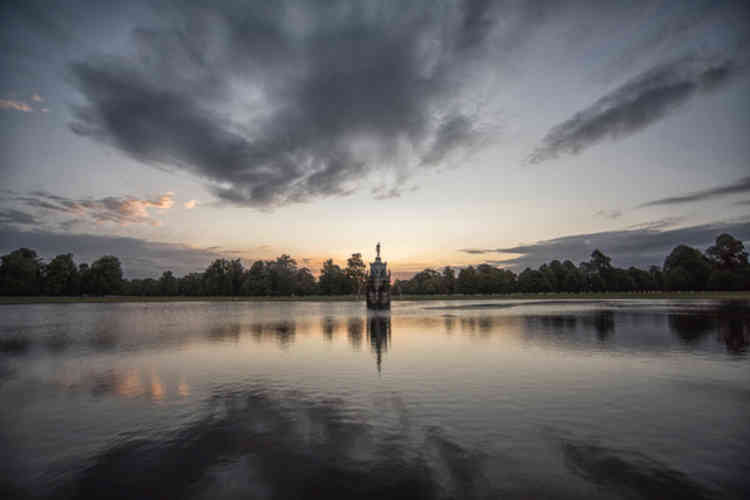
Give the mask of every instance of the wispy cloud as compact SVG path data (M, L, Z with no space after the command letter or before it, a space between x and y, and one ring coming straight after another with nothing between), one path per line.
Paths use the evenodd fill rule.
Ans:
M631 225L626 228L629 229L642 229L661 230L678 225L683 222L687 219L687 217L681 216L676 216L674 217L668 217L651 221Z
M692 57L658 65L639 75L550 130L528 159L530 163L539 163L556 158L562 154L575 154L607 138L614 139L628 136L647 127L666 116L699 92L712 92L740 71L733 60L696 58Z
M720 198L736 194L746 193L750 192L750 177L744 177L734 183L694 192L679 196L663 198L652 201L639 205L639 208L646 207L681 204L702 201Z
M13 100L8 100L0 99L0 109L9 109L26 112L30 112L34 110L27 104L21 101Z
M68 214L81 219L87 218L99 222L111 222L119 225L136 224L143 224L158 225L159 223L149 212L150 208L161 209L168 209L174 205L174 193L170 192L150 198L143 199L132 196L118 197L113 196L96 199L72 199L56 195L43 191L37 191L23 195L12 196L13 201L22 203L28 207L34 208L44 212L52 212Z
M595 217L596 216L608 219L614 219L618 218L622 216L622 212L620 210L616 209L611 209L613 210L600 210L595 213Z
M43 102L44 100L38 93L34 93L31 99L36 102Z
M196 207L198 204L197 200L193 200L190 200L184 203L184 208L188 209L192 209Z

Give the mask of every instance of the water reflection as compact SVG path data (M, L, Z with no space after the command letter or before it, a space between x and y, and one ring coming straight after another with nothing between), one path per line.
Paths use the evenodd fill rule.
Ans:
M417 314L403 315L395 314L387 327L388 335L402 331L427 331L450 335L456 332L485 341L497 336L514 332L528 342L552 343L577 349L585 345L617 349L641 346L651 349L661 342L663 348L669 348L661 334L666 327L682 345L695 349L705 349L707 339L712 338L724 345L728 353L746 355L750 332L750 309L746 303L731 302L717 305L687 304L660 310L643 306L601 303L596 307L575 303L573 307L565 307L561 304L543 313L538 305L530 311L518 306L484 307L480 304L444 307L418 307ZM50 331L34 328L15 329L7 326L0 331L0 354L7 356L26 356L43 346L50 355L64 356L87 348L101 353L112 353L150 349L165 349L203 339L213 342L238 344L249 338L258 343L273 342L285 349L295 344L299 333L313 333L332 343L344 327L349 345L355 351L361 350L365 332L380 360L388 342L373 341L370 332L386 328L375 324L365 310L354 314L331 314L329 310L324 316L314 317L288 315L262 320L248 315L236 315L212 321L176 322L162 326L158 321L139 328L121 318L113 320L97 319L90 328L66 329L64 325L54 324ZM451 309L450 313L434 314L432 310ZM617 328L623 329L623 335L615 339Z
M688 346L696 345L713 334L719 341L725 345L727 352L738 355L745 354L750 340L750 306L745 302L730 301L721 304L717 307L700 309L689 309L668 315L669 328Z
M286 498L673 498L743 498L750 445L747 353L750 325L748 304L689 302L570 302L491 305L452 303L449 308L399 302L389 314L368 314L361 304L192 304L11 308L0 326L0 497L73 498L97 497ZM373 364L385 375L374 378Z
M350 317L348 320L347 331L348 329L348 338L353 350L357 351L360 349L362 340L362 335L364 328L364 320L360 317Z
M715 492L706 488L686 475L639 453L628 452L604 447L596 444L571 441L562 441L561 446L566 464L572 471L585 479L603 487L610 489L626 498L639 498L701 500L718 497Z
M219 498L250 497L290 499L351 498L481 498L498 494L487 481L481 455L466 449L449 438L439 428L432 428L416 440L410 442L406 429L400 430L400 440L379 438L363 416L352 417L342 401L317 401L293 394L276 395L262 388L241 393L219 393L211 398L212 415L158 441L125 437L92 458L91 463L57 486L52 496L59 498L95 498L104 495L109 498Z
M96 398L108 396L115 396L127 399L146 397L150 401L156 403L163 401L169 397L185 398L190 396L191 389L185 376L181 375L177 381L168 383L154 368L146 369L140 369L131 367L123 369L111 369L99 372L95 371L77 371L68 369L56 374L56 382L57 386L71 393L86 391Z
M387 350L391 339L391 320L390 313L373 313L368 315L367 331L372 351L375 353L378 372L381 373L382 357Z
M332 341L336 333L340 326L339 321L333 316L326 316L321 319L321 328L323 335L328 341Z

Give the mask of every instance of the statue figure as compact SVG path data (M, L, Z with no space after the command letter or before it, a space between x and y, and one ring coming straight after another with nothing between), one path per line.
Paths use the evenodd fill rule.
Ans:
M385 310L390 310L390 272L387 268L387 262L383 262L380 257L381 245L379 241L376 245L376 258L374 262L370 263L370 271L367 276L366 285L366 291L367 305L368 309Z

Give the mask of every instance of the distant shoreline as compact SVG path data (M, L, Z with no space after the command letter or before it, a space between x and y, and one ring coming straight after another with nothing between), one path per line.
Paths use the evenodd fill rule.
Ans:
M331 296L218 296L214 297L190 296L155 296L151 297L135 296L71 297L26 296L16 297L0 297L0 305L88 303L131 303L186 302L360 302L364 303L364 297L358 299L354 296L346 295ZM542 300L580 299L685 299L750 300L750 291L702 291L698 292L655 292L633 293L623 292L601 293L531 293L480 295L414 295L392 296L393 301L475 300L503 300L526 299Z

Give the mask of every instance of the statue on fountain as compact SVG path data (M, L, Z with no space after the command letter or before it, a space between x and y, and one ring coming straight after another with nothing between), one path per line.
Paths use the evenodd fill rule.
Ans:
M382 261L380 257L380 241L376 246L376 258L374 262L370 263L370 271L368 274L366 284L366 299L368 309L377 310L390 310L390 271L387 270L387 263Z

